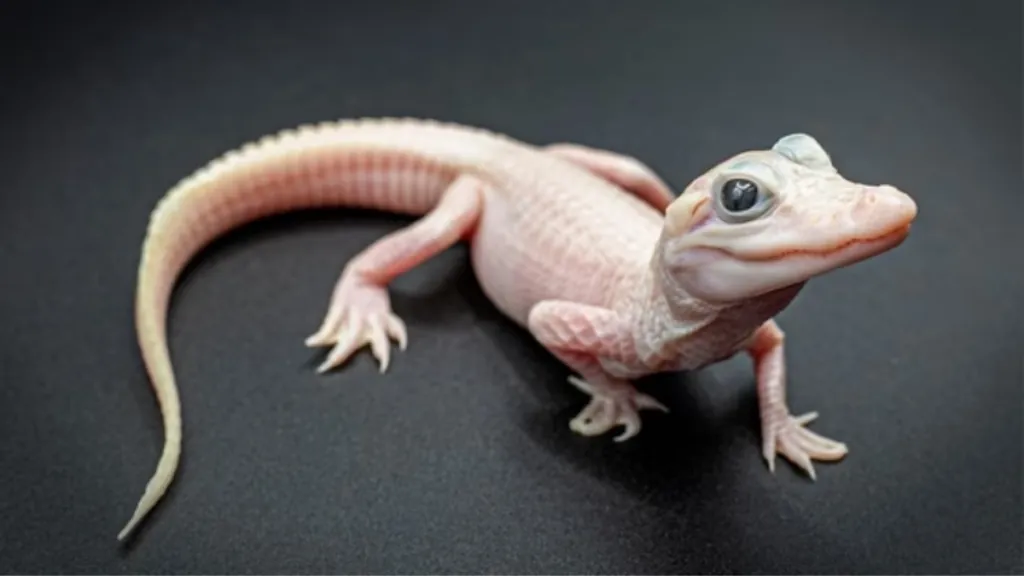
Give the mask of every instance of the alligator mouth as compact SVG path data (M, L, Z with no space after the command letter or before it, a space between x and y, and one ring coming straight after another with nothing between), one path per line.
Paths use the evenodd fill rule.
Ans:
M864 252L868 255L886 251L896 247L910 234L911 222L881 234L867 237L854 238L843 242L822 247L809 249L797 248L761 254L737 254L722 250L729 256L752 262L767 262L778 261L794 257L828 258L847 252L853 254Z

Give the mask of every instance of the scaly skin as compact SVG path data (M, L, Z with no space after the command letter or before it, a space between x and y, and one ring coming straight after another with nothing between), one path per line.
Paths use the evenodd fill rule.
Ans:
M375 242L347 264L336 285L323 322L306 344L331 348L319 371L337 368L361 347L368 346L385 373L391 359L391 340L406 348L407 328L391 308L386 287L392 279L460 241L470 241L472 264L483 290L497 306L574 372L569 382L592 397L569 427L591 437L623 425L620 442L640 432L639 409L667 410L659 401L637 391L630 380L657 372L696 369L745 351L754 361L762 425L762 454L772 471L777 452L814 477L813 460L838 460L847 447L804 428L817 414L793 417L786 404L782 330L772 321L810 278L889 250L903 241L917 212L913 200L893 187L860 185L841 178L818 142L800 133L779 140L771 149L740 153L693 181L677 199L650 169L634 158L569 143L538 147L480 129L413 119L348 120L288 131L229 153L175 186L152 214L139 268L135 319L142 355L164 418L165 444L157 469L119 539L125 539L164 495L178 466L182 430L180 404L165 335L167 309L174 283L186 263L214 238L244 223L285 211L328 206L362 207L420 216L418 221ZM738 179L757 186L745 199L724 200Z

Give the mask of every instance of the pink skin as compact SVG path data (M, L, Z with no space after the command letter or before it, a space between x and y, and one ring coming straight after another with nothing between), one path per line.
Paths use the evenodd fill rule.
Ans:
M803 427L819 416L815 411L796 417L792 416L787 407L785 396L785 385L784 334L774 321L769 321L756 331L747 350L754 361L756 375L760 417L762 425L762 455L773 472L776 453L780 453L806 471L813 480L816 476L811 460L839 460L847 454L848 450L845 444L828 439Z
M285 211L330 206L362 207L420 216L416 222L373 243L345 265L318 330L306 340L308 346L331 347L319 372L337 367L366 345L386 372L391 361L391 339L406 349L407 327L392 309L386 286L398 276L460 241L470 242L472 263L485 295L575 373L569 382L592 398L569 426L576 433L594 437L621 425L620 442L640 432L639 410L667 410L659 401L637 391L631 380L656 372L696 369L744 351L754 360L762 422L763 456L772 470L778 453L814 477L813 460L837 460L847 447L805 429L815 414L793 418L786 404L783 334L772 319L810 278L891 249L903 240L917 211L912 201L895 188L857 185L840 177L816 141L799 133L782 139L770 150L747 152L720 164L695 180L678 199L648 167L632 157L574 144L534 147L488 131L437 122L387 119L338 122L286 132L225 155L171 189L152 214L140 265L135 320L142 353L165 423L165 446L156 470L120 538L125 538L162 497L176 472L182 438L180 404L165 335L166 312L174 282L186 263L214 238L246 222ZM719 191L724 179L740 177L758 181L763 202L743 217L722 210Z
M696 182L669 208L661 252L655 263L680 291L709 305L729 309L778 300L767 316L771 316L794 297L806 279L846 266L897 247L906 237L918 208L907 195L890 186L870 186L849 182L838 175L825 151L810 137L794 135L780 141L773 150L744 153L724 162ZM815 478L812 460L838 461L847 453L847 446L803 428L818 416L814 412L794 418L787 409L783 332L773 320L766 319L738 349L744 349L754 360L762 426L763 456L772 470L778 452ZM731 175L756 179L775 201L764 213L741 221L727 221L722 206L716 206L716 176L731 171ZM744 313L748 320L758 313Z
M332 351L317 370L322 373L339 366L363 345L369 344L373 354L379 361L381 374L387 371L390 357L389 336L397 340L403 351L407 344L407 332L403 321L392 312L386 286L397 277L450 247L468 235L477 222L482 208L481 190L484 184L472 176L461 176L445 191L436 207L413 225L383 237L350 261L337 284L326 316L319 330L306 340L308 346L333 346Z
M735 302L752 298L863 260L898 246L908 234L910 224L916 216L916 205L906 194L890 186L869 186L845 180L832 168L827 156L813 141L800 141L803 147L815 147L825 167L810 167L796 163L773 151L757 151L741 154L717 166L711 173L692 185L668 210L662 263L676 276L689 294L708 302ZM721 207L716 205L715 176L732 177L757 178L769 201L764 213L742 221L730 222L723 220Z
M663 213L676 198L669 187L647 166L635 158L616 153L575 144L564 143L548 145L543 149L547 152L579 165L631 192Z
M630 325L619 313L605 308L571 302L548 300L540 303L532 309L528 319L528 328L535 338L557 358L583 378L570 377L569 382L593 399L569 425L572 430L583 435L598 435L620 424L626 429L614 439L621 442L637 434L641 427L638 411L642 409L654 409L669 412L665 406L650 396L639 392L627 379L615 376L603 367L603 361L635 361L635 343Z
M385 373L389 362L388 335L398 340L401 350L406 348L406 331L402 322L391 310L385 286L395 278L472 234L482 210L481 194L486 185L472 176L461 176L448 190L437 207L417 223L382 238L352 260L337 283L327 315L319 330L307 339L308 346L334 346L318 370L322 373L339 366L366 343L380 363L380 371ZM615 439L622 442L640 431L640 420L636 410L644 408L668 411L663 405L647 395L640 393L625 379L611 377L601 368L598 358L633 357L628 324L609 310L570 302L544 301L531 308L526 325L536 339L561 361L584 378L570 377L569 382L594 399L570 425L574 431L594 435L620 424L627 429ZM675 198L668 186L640 161L615 153L574 144L554 144L543 148L546 152L591 171L641 198L663 212Z

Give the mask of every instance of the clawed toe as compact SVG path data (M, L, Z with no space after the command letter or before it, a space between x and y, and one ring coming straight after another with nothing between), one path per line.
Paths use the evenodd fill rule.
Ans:
M798 417L786 416L783 424L775 432L768 432L769 436L765 447L765 454L770 470L774 471L774 457L776 453L780 454L807 474L812 480L816 479L816 473L812 461L836 461L842 459L849 451L845 444L825 437L804 427L818 417L816 411Z
M372 354L378 362L381 374L386 372L390 364L391 352L390 338L396 339L401 350L405 350L407 343L407 335L404 323L395 315L370 314L366 315L349 310L344 322L335 331L324 334L316 334L307 339L307 345L312 347L333 345L325 361L318 367L317 372L322 374L343 364L361 347L368 345Z
M395 340L401 350L405 350L408 342L407 330L403 321L391 311L389 299L385 288L364 282L357 277L342 277L336 290L327 313L319 329L304 341L308 347L332 347L325 360L317 369L318 373L325 373L343 364L360 348L367 346L377 361L381 373L387 372L391 358L391 339Z
M668 408L652 397L637 391L630 384L621 384L613 386L596 386L578 377L572 376L568 379L573 385L591 396L590 402L570 423L570 429L579 434L586 436L596 436L601 435L620 425L624 428L623 432L613 438L617 442L622 442L637 435L641 428L641 419L638 410L647 409L657 410L668 412Z

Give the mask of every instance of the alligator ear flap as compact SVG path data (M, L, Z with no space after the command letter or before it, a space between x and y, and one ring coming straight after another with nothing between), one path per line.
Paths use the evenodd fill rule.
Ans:
M830 157L818 141L809 135L801 133L794 133L781 138L773 145L772 150L794 162L811 169L829 171L836 171Z

